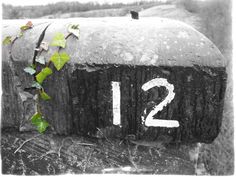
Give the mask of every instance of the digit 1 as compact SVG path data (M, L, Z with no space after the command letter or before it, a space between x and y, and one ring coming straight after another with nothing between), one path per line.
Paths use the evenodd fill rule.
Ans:
M113 98L112 96L113 100L113 123L114 125L118 125L121 126L121 118L120 103L121 98L120 87L120 82L116 82L112 81L112 90Z
M154 107L154 108L148 115L145 121L145 125L149 127L151 126L156 127L166 127L170 128L179 127L179 122L176 120L170 120L154 119L153 117L156 113L161 111L164 107L165 106L173 100L175 96L175 94L173 91L175 86L169 83L168 83L167 79L163 78L156 78L154 79L153 79L144 84L142 87L143 90L146 91L154 87L158 87L162 86L166 88L168 90L168 94L164 100L160 103ZM142 117L142 121L144 121L144 117ZM146 109L145 108L144 113L146 113Z

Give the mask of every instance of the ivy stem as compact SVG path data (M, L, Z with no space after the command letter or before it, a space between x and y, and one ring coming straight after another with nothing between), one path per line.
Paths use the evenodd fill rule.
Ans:
M71 37L72 33L68 33L68 35L64 38L67 39L70 35Z
M38 91L37 95L36 104L37 108L37 112L40 114L42 114L40 108L40 102L39 104L40 100L40 91L41 90L37 89L37 93Z
M37 112L41 114L42 114L40 108L40 102L39 104L40 100L40 91L42 91L42 89L37 89L37 95L36 102ZM66 41L72 34L73 33L68 33L66 37L65 38ZM50 67L50 64L53 62L49 61L46 65L46 67ZM37 53L35 58L42 53L42 51L40 51L38 52ZM58 50L58 54L62 48L63 47L59 47ZM36 82L36 72L34 75L34 79Z
M11 45L13 45L15 41L20 37L17 36L12 40Z

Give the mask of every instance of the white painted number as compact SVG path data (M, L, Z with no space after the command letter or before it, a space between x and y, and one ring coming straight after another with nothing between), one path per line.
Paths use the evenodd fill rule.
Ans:
M153 119L153 117L157 112L161 111L164 107L165 106L173 100L175 96L175 93L173 92L174 88L175 87L166 80L167 79L161 78L155 78L157 79L153 79L144 84L142 87L143 90L146 91L154 87L159 87L163 86L164 87L168 90L168 94L164 100L160 103L154 107L154 108L148 115L145 121L145 125L149 127L151 126L156 127L169 127L167 128L179 127L179 122L176 120L169 120ZM146 109L144 111L146 114ZM144 117L141 118L144 119Z
M168 90L168 94L164 100L160 103L154 107L154 108L148 115L145 121L145 125L149 127L151 126L156 127L169 127L167 128L179 127L179 122L176 120L169 120L153 119L153 116L160 111L169 103L174 99L175 95L174 90L174 86L167 81L166 79L162 78L157 78L149 81L142 86L142 90L147 91L150 89L154 87L159 87L163 86L164 87ZM121 98L120 87L120 82L114 82L112 81L113 105L113 124L121 126L121 117L120 102ZM144 111L145 115L146 113L146 108ZM144 117L142 117L142 121L144 121Z
M112 80L112 84L113 100L113 124L115 125L119 125L119 126L121 125L121 121L119 120L121 120L120 105L121 96L119 95L121 95L120 92L120 82L113 82Z

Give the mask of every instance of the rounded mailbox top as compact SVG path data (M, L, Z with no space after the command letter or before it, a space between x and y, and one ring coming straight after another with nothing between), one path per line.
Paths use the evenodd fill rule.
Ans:
M20 60L28 58L21 56L24 51L34 47L43 29L47 24L51 24L46 31L44 41L51 41L56 32L61 32L67 35L67 26L70 24L79 24L80 32L79 40L75 40L73 37L68 38L65 50L70 54L71 58L70 63L87 64L108 64L127 65L180 66L190 66L197 65L217 67L224 67L226 64L224 58L216 46L207 38L202 34L190 26L182 22L163 18L151 17L146 17L136 21L126 17L110 17L108 18L84 18L52 20L32 20L34 27L32 30L28 30L26 35L19 39L22 41L15 44L15 58ZM14 29L19 29L21 23L10 20L3 22L3 37L13 33ZM44 54L48 58L56 48L50 47L49 52ZM23 51L16 45L24 43L24 47Z

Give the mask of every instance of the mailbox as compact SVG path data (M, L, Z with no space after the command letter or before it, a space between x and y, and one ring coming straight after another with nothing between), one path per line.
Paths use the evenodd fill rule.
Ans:
M116 138L123 138L129 135L133 135L138 139L155 140L161 135L167 135L173 137L173 141L180 142L201 142L210 143L217 137L221 126L227 75L225 59L213 43L203 35L191 27L181 22L162 18L143 18L139 20L125 18L98 18L55 20L33 20L34 27L30 30L26 31L23 37L19 38L11 48L3 45L3 89L2 122L3 127L15 127L25 131L30 129L27 120L32 115L31 108L33 104L32 97L22 98L22 92L26 94L24 89L29 78L22 70L32 61L34 49L40 35L47 25L50 24L45 33L44 41L50 41L55 32L67 33L67 26L72 23L80 24L80 39L68 38L65 50L71 57L70 62L59 73L54 69L55 74L47 78L44 84L47 93L52 97L52 101L48 102L42 106L44 114L54 132L60 134L68 134L72 133L95 136L105 135ZM16 33L22 21L4 21L3 28L3 37ZM41 53L48 59L56 48L50 47L49 51Z

